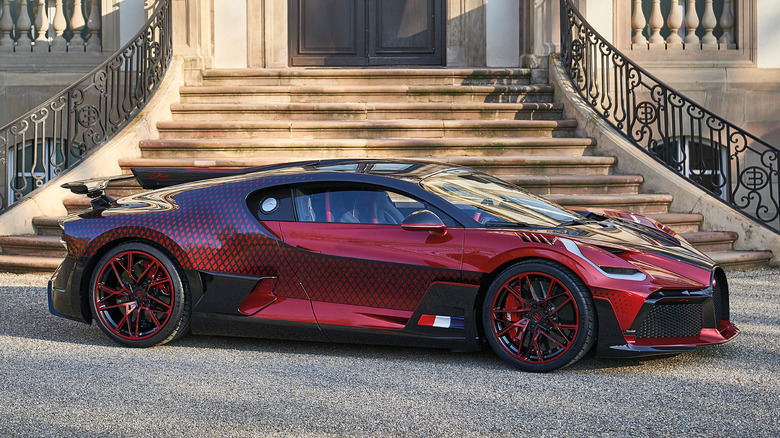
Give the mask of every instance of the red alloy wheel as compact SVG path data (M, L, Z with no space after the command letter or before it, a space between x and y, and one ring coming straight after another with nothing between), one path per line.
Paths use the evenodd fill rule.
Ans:
M127 340L138 341L149 339L159 333L169 321L173 312L175 303L175 289L170 273L159 259L148 253L135 250L126 250L113 255L110 260L103 264L93 288L93 307L104 328L114 335Z
M540 272L526 272L511 278L502 285L497 292L490 308L490 324L494 338L505 352L518 361L531 365L546 364L562 357L571 349L578 334L580 325L579 311L577 302L568 287L553 276Z

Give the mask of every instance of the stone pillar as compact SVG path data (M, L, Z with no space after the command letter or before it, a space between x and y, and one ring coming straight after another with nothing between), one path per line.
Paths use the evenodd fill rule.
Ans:
M447 66L452 67L477 67L486 65L486 6L487 0L447 0L447 33L446 37L447 43Z
M267 0L263 0L264 4L264 12L263 31L265 44L263 48L265 61L264 66L268 68L284 68L288 66L289 62L289 38L288 1Z
M520 0L492 0L487 3L486 8L486 63L488 67L520 67L520 25L519 21L520 13Z

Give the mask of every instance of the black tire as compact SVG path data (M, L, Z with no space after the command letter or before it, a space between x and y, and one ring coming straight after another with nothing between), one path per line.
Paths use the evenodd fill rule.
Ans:
M485 296L482 309L482 322L486 338L497 355L519 369L532 372L546 372L562 368L575 362L587 353L594 341L596 324L594 307L591 294L583 282L566 268L548 260L538 259L519 263L508 268L494 279Z
M189 329L191 309L189 291L179 268L167 254L153 246L137 242L128 242L111 249L97 263L90 281L89 300L94 320L111 339L122 345L130 347L146 347L165 344L186 334Z

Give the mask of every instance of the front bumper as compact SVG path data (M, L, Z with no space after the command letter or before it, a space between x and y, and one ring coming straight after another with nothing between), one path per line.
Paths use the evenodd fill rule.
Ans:
M601 357L628 357L654 355L675 354L694 350L698 346L724 343L736 337L740 331L729 319L728 304L728 288L723 275L720 285L699 291L658 291L646 298L630 326L621 328L612 305L608 299L594 299L599 325L597 355Z

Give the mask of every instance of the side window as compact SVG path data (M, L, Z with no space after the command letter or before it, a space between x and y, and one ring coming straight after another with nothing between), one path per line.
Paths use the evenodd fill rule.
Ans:
M254 216L261 221L265 220L276 221L295 221L291 191L289 187L284 188L275 188L267 190L262 190L251 194L247 200L247 205Z
M407 216L416 211L423 209L428 209L439 215L446 224L453 223L451 219L436 209L423 202L395 192L374 188L351 186L337 187L305 186L294 189L294 202L298 220L304 222L349 223L391 225L400 225Z

